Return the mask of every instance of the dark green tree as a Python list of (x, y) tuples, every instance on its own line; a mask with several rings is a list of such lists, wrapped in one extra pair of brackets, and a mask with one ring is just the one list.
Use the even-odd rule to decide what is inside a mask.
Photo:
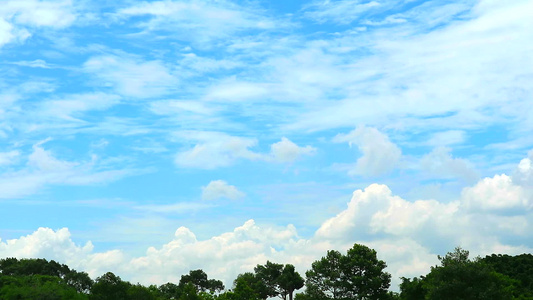
[(72, 271), (65, 275), (64, 279), (66, 283), (76, 289), (78, 292), (88, 294), (90, 291), (94, 282), (89, 276), (87, 273), (83, 272), (79, 272), (72, 270), (70, 270)]
[(257, 277), (254, 273), (246, 272), (238, 275), (233, 284), (233, 297), (237, 300), (248, 300), (267, 299), (269, 296), (269, 289), (261, 279)]
[(169, 282), (160, 286), (159, 287), (158, 289), (160, 294), (161, 294), (164, 299), (178, 299), (180, 289), (178, 285)]
[(264, 265), (258, 265), (254, 268), (255, 276), (258, 279), (264, 284), (265, 290), (264, 294), (268, 297), (275, 297), (281, 295), (281, 289), (279, 285), (279, 279), (282, 273), (283, 268), (282, 264), (273, 263), (269, 261)]
[(69, 286), (60, 278), (56, 276), (38, 275), (10, 276), (0, 275), (0, 299), (10, 300), (13, 299), (25, 299), (32, 300), (36, 299), (49, 300), (68, 300), (87, 299), (87, 295), (78, 293), (74, 288)]
[(147, 287), (137, 284), (135, 285), (130, 285), (127, 291), (127, 296), (128, 300), (155, 300), (156, 298), (155, 294)]
[(533, 254), (523, 254), (515, 256), (498, 254), (493, 254), (480, 260), (489, 265), (497, 272), (507, 276), (515, 280), (518, 282), (514, 296), (518, 299), (533, 299)]
[(491, 267), (477, 258), (473, 260), (469, 260), (469, 252), (458, 247), (452, 252), (447, 253), (444, 257), (438, 257), (442, 265), (432, 267), (430, 273), (426, 276), (424, 285), (427, 290), (426, 299), (433, 300), (457, 299), (458, 300), (474, 300), (479, 299), (506, 300), (513, 299), (513, 294), (515, 287), (516, 281), (502, 274), (498, 273)]
[(346, 256), (337, 251), (328, 251), (326, 256), (312, 264), (311, 270), (307, 271), (306, 290), (307, 296), (311, 299), (355, 299), (362, 300), (387, 299), (389, 296), (388, 290), (391, 277), (389, 273), (384, 272), (386, 265), (384, 261), (378, 260), (376, 251), (363, 245), (355, 244), (352, 248), (348, 250)]
[(179, 284), (180, 287), (182, 287), (186, 284), (190, 283), (196, 288), (197, 292), (202, 292), (209, 291), (213, 293), (222, 291), (224, 288), (222, 281), (214, 279), (209, 279), (206, 273), (203, 270), (199, 269), (197, 270), (192, 270), (186, 275), (182, 275)]
[(124, 300), (128, 299), (127, 292), (130, 286), (129, 282), (122, 281), (120, 277), (116, 275), (111, 272), (108, 272), (103, 275), (97, 278), (91, 289), (90, 300)]
[(424, 300), (426, 296), (427, 291), (424, 285), (424, 277), (419, 278), (415, 277), (412, 280), (408, 278), (402, 277), (402, 282), (400, 285), (400, 299), (405, 300)]
[(290, 300), (292, 300), (294, 291), (303, 287), (304, 281), (293, 265), (289, 264), (286, 265), (274, 263), (267, 261), (266, 265), (257, 265), (254, 269), (255, 273), (255, 277), (264, 284), (259, 286), (265, 289), (259, 292), (262, 296), (271, 297), (277, 296), (284, 300), (289, 296)]
[(280, 276), (277, 281), (281, 291), (282, 299), (286, 299), (287, 294), (289, 296), (289, 300), (293, 300), (293, 295), (294, 291), (299, 289), (304, 286), (304, 280), (299, 273), (295, 271), (295, 267), (290, 264), (286, 264), (283, 269)]

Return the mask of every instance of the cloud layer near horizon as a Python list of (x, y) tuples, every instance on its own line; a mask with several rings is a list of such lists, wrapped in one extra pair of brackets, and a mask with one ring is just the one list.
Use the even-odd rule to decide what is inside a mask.
[[(430, 266), (436, 264), (436, 255), (443, 254), (441, 249), (451, 250), (457, 245), (469, 250), (474, 255), (485, 255), (495, 253), (519, 254), (533, 251), (529, 243), (532, 237), (530, 229), (533, 225), (533, 186), (529, 180), (532, 176), (531, 156), (520, 161), (514, 177), (503, 174), (484, 178), (472, 186), (464, 188), (459, 199), (446, 203), (430, 200), (407, 201), (396, 195), (385, 185), (373, 184), (362, 190), (355, 190), (346, 208), (335, 216), (326, 220), (310, 238), (304, 238), (298, 235), (297, 228), (291, 224), (284, 227), (258, 224), (252, 219), (230, 231), (205, 239), (198, 239), (190, 229), (182, 226), (177, 229), (172, 240), (159, 247), (149, 247), (143, 256), (131, 256), (120, 248), (98, 253), (90, 241), (81, 246), (73, 242), (70, 231), (66, 228), (56, 230), (41, 228), (27, 236), (0, 242), (0, 257), (41, 257), (57, 260), (79, 270), (87, 271), (91, 276), (96, 277), (110, 270), (131, 281), (146, 284), (162, 284), (168, 282), (178, 282), (181, 275), (193, 269), (201, 268), (214, 278), (223, 279), (228, 288), (237, 274), (253, 270), (255, 265), (264, 263), (268, 260), (294, 264), (301, 273), (305, 272), (313, 261), (323, 256), (327, 250), (336, 249), (344, 251), (355, 243), (365, 244), (377, 250), (379, 257), (388, 263), (387, 271), (391, 272), (396, 285), (401, 276), (408, 277), (422, 275), (428, 272)], [(222, 181), (213, 181), (203, 191), (213, 189), (225, 191), (225, 196), (231, 198), (237, 191)]]

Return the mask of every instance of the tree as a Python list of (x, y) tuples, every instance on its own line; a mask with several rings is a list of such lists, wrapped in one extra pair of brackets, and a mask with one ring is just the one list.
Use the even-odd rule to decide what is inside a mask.
[(108, 272), (103, 275), (97, 278), (91, 290), (90, 299), (93, 300), (122, 300), (128, 299), (127, 291), (128, 291), (130, 284), (127, 282), (122, 281), (120, 277), (115, 275), (111, 272)]
[(184, 287), (186, 284), (190, 283), (196, 288), (197, 292), (204, 292), (208, 290), (213, 293), (222, 291), (224, 288), (222, 281), (213, 279), (209, 279), (206, 273), (203, 270), (199, 269), (197, 270), (191, 270), (188, 275), (182, 275), (179, 284), (180, 287)]
[(177, 299), (179, 296), (179, 290), (180, 290), (179, 286), (173, 283), (168, 282), (168, 283), (160, 285), (158, 289), (159, 293), (166, 299)]
[(275, 297), (281, 294), (281, 290), (279, 286), (279, 279), (282, 273), (283, 268), (282, 264), (273, 263), (269, 261), (264, 265), (257, 265), (254, 269), (256, 278), (263, 282), (266, 289), (264, 294), (268, 297)]
[(303, 287), (304, 281), (298, 272), (295, 271), (295, 267), (290, 264), (286, 264), (286, 265), (274, 263), (267, 261), (266, 265), (257, 265), (254, 269), (256, 278), (260, 280), (264, 285), (260, 286), (264, 289), (258, 293), (265, 297), (273, 297), (277, 296), (285, 300), (289, 295), (289, 299), (292, 300), (294, 291)]
[(260, 278), (253, 273), (247, 272), (237, 276), (233, 283), (233, 295), (235, 299), (242, 300), (267, 299), (270, 295), (270, 291), (268, 287)]
[(294, 291), (299, 289), (304, 286), (304, 281), (298, 272), (295, 271), (295, 267), (290, 264), (286, 264), (283, 269), (280, 276), (277, 281), (282, 292), (280, 293), (283, 295), (282, 299), (286, 299), (286, 295), (289, 295), (289, 300), (293, 300), (293, 295)]
[(493, 254), (480, 260), (489, 265), (497, 272), (507, 276), (519, 282), (514, 295), (518, 299), (533, 299), (533, 254), (524, 254), (513, 256), (498, 254), (499, 255)]
[(376, 251), (363, 245), (355, 244), (352, 248), (348, 250), (346, 256), (335, 250), (328, 251), (326, 256), (321, 259), (314, 262), (311, 269), (306, 272), (307, 279), (306, 281), (307, 295), (303, 298), (316, 299), (367, 299), (371, 300), (376, 299), (387, 299), (389, 296), (388, 291), (391, 275), (383, 271), (386, 266), (385, 262), (377, 259)]
[(87, 299), (87, 295), (78, 293), (74, 288), (69, 286), (60, 278), (56, 276), (40, 275), (7, 276), (3, 275), (0, 275), (0, 299), (31, 299), (62, 300)]
[(453, 252), (449, 252), (443, 257), (437, 256), (442, 265), (432, 267), (430, 273), (426, 276), (424, 285), (427, 290), (426, 299), (433, 300), (455, 299), (460, 300), (490, 299), (495, 300), (504, 300), (513, 299), (514, 285), (518, 282), (502, 274), (498, 273), (491, 267), (477, 258), (473, 260), (469, 260), (469, 252), (458, 247)]
[(408, 278), (402, 277), (402, 282), (400, 285), (400, 299), (405, 300), (424, 300), (427, 293), (427, 291), (424, 285), (424, 277), (419, 278), (415, 277), (412, 280)]
[(66, 274), (64, 278), (65, 282), (70, 286), (75, 288), (78, 292), (88, 294), (90, 291), (94, 282), (89, 276), (87, 273), (83, 272), (79, 272), (72, 270), (72, 271)]

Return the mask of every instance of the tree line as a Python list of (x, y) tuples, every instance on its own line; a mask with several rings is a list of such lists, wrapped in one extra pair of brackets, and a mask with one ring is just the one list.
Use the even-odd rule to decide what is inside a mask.
[[(265, 300), (271, 298), (278, 298), (282, 300), (403, 300), (473, 299), (533, 300), (533, 255), (525, 254), (514, 256), (493, 254), (484, 258), (469, 258), (469, 252), (459, 248), (439, 258), (440, 264), (431, 268), (428, 274), (413, 278), (401, 278), (400, 292), (389, 292), (391, 275), (384, 271), (387, 265), (384, 261), (378, 259), (376, 251), (364, 245), (355, 244), (345, 254), (334, 250), (327, 251), (326, 255), (313, 263), (303, 278), (291, 264), (280, 264), (268, 261), (262, 265), (257, 265), (252, 272), (240, 273), (233, 282), (231, 289), (226, 289), (222, 281), (210, 278), (202, 269), (192, 270), (175, 283), (145, 286), (128, 282), (111, 272), (107, 272), (93, 281), (86, 272), (79, 272), (53, 260), (4, 258), (0, 260), (0, 299), (30, 299), (53, 300), (57, 299), (120, 300), (161, 300), (165, 299), (188, 300)], [(295, 295), (295, 292), (304, 287), (304, 291)]]

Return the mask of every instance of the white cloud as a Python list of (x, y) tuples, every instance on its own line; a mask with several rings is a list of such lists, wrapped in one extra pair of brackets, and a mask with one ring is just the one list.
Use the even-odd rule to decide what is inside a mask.
[(427, 142), (428, 146), (439, 147), (448, 146), (450, 145), (463, 143), (466, 139), (466, 132), (461, 130), (450, 130), (448, 131), (438, 132), (432, 135), (432, 136)]
[(513, 175), (513, 182), (515, 182), (526, 186), (533, 187), (533, 150), (528, 151), (528, 157), (521, 160), (518, 166)]
[(45, 26), (59, 28), (65, 27), (71, 25), (76, 18), (76, 17), (71, 0), (51, 0), (46, 1), (34, 0), (9, 0), (0, 7), (0, 15), (7, 15), (11, 16), (14, 22), (18, 24), (33, 26)]
[(20, 168), (16, 171), (3, 172), (0, 176), (0, 198), (17, 198), (33, 194), (39, 191), (47, 185), (90, 185), (104, 183), (116, 180), (140, 171), (129, 169), (111, 169), (100, 165), (96, 156), (93, 156), (90, 161), (76, 162), (57, 159), (50, 150), (45, 150), (42, 145), (48, 141), (48, 139), (33, 145), (31, 153), (27, 156), (26, 163), (26, 167)]
[(533, 194), (525, 190), (524, 188), (513, 183), (511, 177), (504, 174), (497, 175), (492, 178), (485, 178), (472, 187), (464, 188), (462, 195), (463, 202), (466, 208), (474, 211), (479, 210), (491, 212), (498, 212), (507, 213), (511, 212), (515, 214), (526, 214), (533, 209)]
[(150, 109), (153, 113), (161, 115), (184, 115), (188, 113), (203, 115), (209, 115), (213, 114), (217, 110), (211, 105), (207, 105), (201, 101), (179, 100), (163, 100), (159, 101), (155, 101), (150, 103)]
[(72, 121), (77, 121), (76, 116), (81, 113), (93, 110), (104, 110), (114, 105), (118, 104), (120, 100), (120, 96), (101, 93), (89, 93), (87, 94), (74, 94), (65, 96), (61, 99), (56, 99), (48, 100), (43, 102), (39, 113), (49, 118), (60, 119)]
[(0, 152), (0, 166), (10, 165), (15, 163), (16, 159), (20, 156), (20, 152), (16, 150), (12, 150), (14, 151), (4, 152)]
[(363, 127), (359, 127), (347, 134), (339, 134), (334, 137), (333, 141), (338, 143), (343, 142), (348, 142), (350, 146), (355, 144), (363, 155), (358, 159), (354, 169), (349, 172), (351, 175), (376, 176), (390, 172), (396, 167), (402, 156), (400, 148), (390, 141), (387, 135), (383, 134), (375, 128), (362, 126)]
[[(306, 48), (327, 49), (330, 53), (336, 50), (340, 53), (335, 60), (327, 63), (334, 71), (331, 80), (337, 80), (345, 84), (336, 88), (325, 87), (320, 89), (322, 93), (332, 93), (332, 99), (304, 107), (293, 123), (286, 125), (285, 129), (315, 131), (356, 125), (362, 123), (378, 127), (427, 133), (436, 130), (443, 131), (450, 130), (450, 123), (457, 130), (471, 130), (499, 124), (511, 118), (521, 123), (516, 128), (516, 136), (525, 135), (517, 129), (530, 123), (530, 105), (526, 104), (533, 89), (526, 81), (532, 74), (533, 63), (527, 56), (533, 40), (532, 26), (533, 21), (527, 14), (533, 7), (530, 1), (515, 1), (503, 4), (499, 7), (489, 5), (490, 1), (479, 1), (477, 6), (466, 12), (460, 21), (451, 21), (441, 26), (427, 28), (410, 23), (372, 30), (354, 35), (344, 32), (337, 38), (306, 44)], [(423, 16), (432, 10), (424, 6), (417, 14)], [(360, 55), (360, 49), (365, 49), (365, 55)], [(323, 55), (324, 59), (329, 59), (329, 55)]]
[(307, 155), (312, 155), (316, 153), (316, 148), (309, 146), (301, 147), (284, 137), (282, 137), (281, 141), (271, 145), (271, 151), (270, 156), (276, 161), (284, 163), (292, 163), (298, 159), (302, 156)]
[(0, 47), (8, 43), (15, 41), (22, 42), (31, 36), (31, 31), (38, 27), (63, 28), (69, 26), (75, 21), (76, 17), (75, 10), (70, 0), (51, 0), (47, 1), (33, 0), (8, 0), (2, 2), (0, 9)]
[(342, 24), (348, 24), (360, 18), (365, 13), (383, 5), (377, 1), (373, 1), (362, 3), (358, 0), (332, 1), (327, 1), (319, 0), (313, 2), (305, 7), (305, 16), (319, 23), (332, 22)]
[(155, 205), (140, 205), (133, 208), (144, 211), (160, 213), (178, 214), (182, 214), (194, 212), (205, 209), (213, 207), (213, 205), (208, 204), (204, 203), (188, 202), (180, 202), (175, 204)]
[(207, 186), (202, 187), (202, 199), (207, 200), (214, 200), (222, 198), (225, 198), (233, 200), (239, 199), (245, 197), (245, 193), (241, 192), (233, 185), (229, 185), (226, 181), (220, 180), (215, 180), (210, 182)]
[(177, 133), (176, 138), (192, 141), (196, 143), (193, 148), (182, 151), (177, 154), (175, 158), (175, 163), (181, 167), (212, 169), (228, 166), (240, 159), (257, 160), (261, 158), (261, 155), (248, 149), (258, 144), (256, 139), (232, 136), (219, 132), (207, 132), (187, 131)]
[(141, 22), (137, 25), (147, 31), (159, 31), (161, 30), (172, 31), (174, 38), (193, 42), (208, 48), (213, 39), (222, 39), (235, 33), (241, 31), (258, 29), (263, 30), (278, 27), (280, 22), (275, 22), (263, 16), (259, 13), (231, 2), (225, 1), (156, 1), (152, 2), (145, 2), (139, 3), (127, 8), (122, 9), (117, 12), (117, 16), (121, 18), (128, 18), (138, 16), (148, 16), (149, 20)]
[(112, 55), (100, 56), (90, 58), (84, 65), (84, 70), (89, 73), (93, 74), (101, 85), (113, 87), (119, 94), (130, 97), (137, 98), (146, 98), (160, 96), (166, 94), (171, 90), (175, 89), (178, 81), (166, 66), (160, 61), (144, 61), (130, 57), (120, 57)]
[(458, 177), (463, 179), (468, 182), (475, 182), (479, 177), (472, 164), (467, 159), (455, 158), (450, 155), (451, 149), (444, 147), (438, 147), (428, 154), (423, 156), (420, 161), (420, 165), (423, 171), (427, 172), (429, 176), (440, 178), (454, 178)]
[(29, 61), (22, 61), (14, 62), (13, 64), (21, 66), (36, 68), (38, 68), (49, 69), (53, 67), (50, 65), (45, 61), (41, 59), (35, 59), (37, 60)]

